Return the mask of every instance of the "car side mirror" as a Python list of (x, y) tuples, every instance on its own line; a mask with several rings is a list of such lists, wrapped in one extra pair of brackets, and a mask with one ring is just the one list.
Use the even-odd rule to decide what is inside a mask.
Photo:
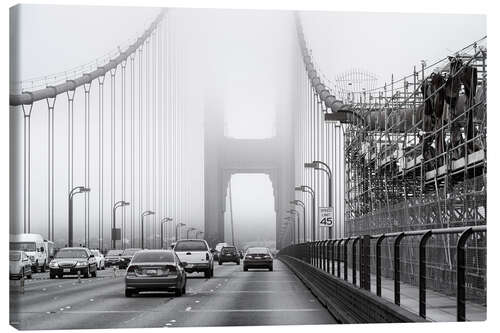
[(24, 258), (23, 261), (28, 261), (29, 259), (28, 258)]
[(42, 252), (44, 252), (44, 248), (42, 247), (40, 248), (40, 252), (44, 253)]
[(94, 258), (95, 257), (94, 254), (90, 254), (89, 258)]
[(211, 248), (213, 249), (210, 249), (210, 252), (213, 253), (215, 252), (215, 249)]

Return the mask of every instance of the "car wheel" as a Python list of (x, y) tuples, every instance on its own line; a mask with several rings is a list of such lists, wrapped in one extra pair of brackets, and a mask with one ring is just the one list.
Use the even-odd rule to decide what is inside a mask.
[(40, 272), (45, 272), (46, 270), (45, 266), (46, 264), (44, 261), (43, 265), (42, 265), (40, 270), (42, 271)]
[(55, 279), (56, 275), (57, 274), (51, 273), (49, 275), (50, 279)]
[(183, 293), (181, 294), (186, 294), (186, 282), (185, 282), (181, 292)]
[(239, 260), (235, 263), (238, 265), (240, 265), (240, 261)]
[(273, 271), (273, 267), (272, 264), (269, 268), (269, 271)]
[(221, 265), (222, 265), (222, 263), (219, 259), (218, 264)]
[(86, 278), (90, 277), (89, 276), (90, 268), (87, 268), (85, 272), (83, 273), (83, 277)]
[(182, 296), (182, 288), (176, 288), (175, 291), (175, 297), (179, 297)]
[(60, 279), (64, 278), (63, 277), (63, 274), (59, 274), (58, 277)]
[(244, 271), (248, 271), (248, 268), (244, 266), (243, 269)]
[(207, 269), (204, 273), (204, 277), (206, 278), (210, 278), (211, 276), (211, 272), (209, 268), (208, 271)]
[(134, 293), (133, 291), (129, 289), (125, 289), (125, 296), (128, 297), (132, 297)]
[(97, 267), (96, 270), (91, 273), (91, 275), (93, 278), (97, 277)]

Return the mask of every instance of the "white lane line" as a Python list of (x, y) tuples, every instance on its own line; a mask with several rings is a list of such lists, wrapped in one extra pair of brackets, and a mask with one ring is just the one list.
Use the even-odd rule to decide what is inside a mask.
[(174, 319), (172, 320), (170, 320), (170, 322), (175, 323), (177, 321)]
[(311, 312), (324, 311), (324, 309), (306, 308), (302, 309), (209, 309), (191, 310), (191, 312)]
[(191, 311), (192, 307), (188, 307), (184, 310), (187, 312)]
[(195, 303), (199, 303), (200, 301), (199, 300), (195, 300)]
[(88, 301), (92, 302), (94, 301), (94, 300), (93, 298)]

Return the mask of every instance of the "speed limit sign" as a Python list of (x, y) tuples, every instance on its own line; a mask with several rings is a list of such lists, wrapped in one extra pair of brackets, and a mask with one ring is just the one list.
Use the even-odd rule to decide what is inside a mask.
[(334, 223), (334, 214), (333, 207), (319, 207), (319, 226), (322, 227), (333, 227)]

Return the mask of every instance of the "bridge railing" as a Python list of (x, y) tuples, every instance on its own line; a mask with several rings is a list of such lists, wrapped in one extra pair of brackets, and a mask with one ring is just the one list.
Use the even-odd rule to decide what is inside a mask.
[[(486, 225), (480, 226), (419, 230), (372, 235), (363, 235), (338, 239), (330, 239), (291, 245), (281, 250), (279, 254), (290, 256), (308, 263), (328, 273), (371, 292), (371, 278), (373, 261), (375, 268), (376, 296), (382, 297), (383, 260), (382, 251), (382, 243), (386, 240), (392, 240), (393, 253), (392, 259), (393, 300), (396, 305), (401, 305), (401, 244), (404, 239), (412, 237), (418, 237), (418, 313), (422, 318), (426, 318), (427, 302), (426, 295), (429, 288), (427, 284), (429, 277), (428, 275), (435, 263), (429, 260), (428, 243), (433, 236), (444, 235), (455, 235), (456, 244), (450, 244), (450, 248), (454, 249), (453, 254), (456, 258), (456, 269), (449, 270), (457, 275), (454, 285), (455, 291), (450, 293), (456, 295), (456, 321), (466, 321), (466, 308), (467, 288), (474, 288), (473, 283), (466, 279), (466, 272), (474, 265), (468, 265), (466, 261), (474, 261), (479, 257), (485, 258)], [(484, 240), (483, 254), (477, 255), (477, 246), (468, 246), (467, 242), (473, 235)], [(480, 273), (482, 281), (479, 287), (486, 291), (486, 270), (485, 265)], [(351, 279), (349, 280), (349, 267), (351, 271)], [(370, 254), (374, 246), (375, 254)], [(359, 275), (359, 285), (357, 281)]]

